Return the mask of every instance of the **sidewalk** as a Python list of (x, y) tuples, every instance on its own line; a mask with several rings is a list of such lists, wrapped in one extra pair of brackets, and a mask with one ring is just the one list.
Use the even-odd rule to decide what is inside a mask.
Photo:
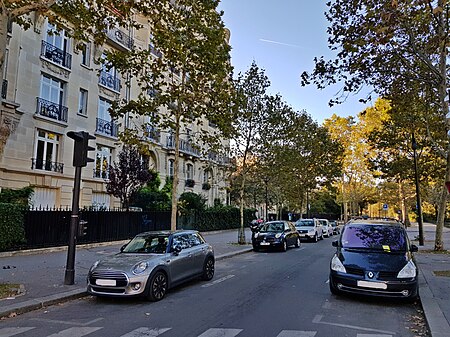
[[(414, 224), (407, 229), (408, 234), (412, 243), (419, 246), (419, 252), (415, 254), (417, 263), (420, 270), (419, 279), (420, 298), (424, 312), (432, 337), (450, 337), (450, 277), (438, 276), (434, 273), (437, 271), (445, 271), (450, 272), (450, 253), (445, 254), (428, 253), (434, 249), (435, 233), (435, 225), (426, 223), (423, 227), (424, 245), (420, 247), (417, 239), (419, 232), (418, 225)], [(444, 249), (450, 252), (450, 229), (444, 228), (443, 235)]]
[[(0, 283), (23, 284), (22, 294), (13, 298), (0, 300), (0, 318), (23, 313), (41, 308), (68, 300), (86, 296), (86, 278), (90, 267), (97, 260), (105, 256), (119, 252), (120, 247), (127, 241), (104, 244), (96, 244), (77, 246), (76, 250), (75, 273), (74, 285), (64, 285), (65, 268), (67, 260), (67, 247), (62, 247), (20, 252), (0, 253)], [(215, 254), (216, 261), (251, 251), (251, 245), (237, 245), (238, 236), (237, 229), (207, 233), (203, 233), (205, 240), (213, 246)], [(247, 242), (251, 241), (251, 232), (247, 228), (246, 233)]]

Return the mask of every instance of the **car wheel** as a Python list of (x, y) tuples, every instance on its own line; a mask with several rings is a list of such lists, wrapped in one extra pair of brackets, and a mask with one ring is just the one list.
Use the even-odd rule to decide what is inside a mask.
[(203, 272), (202, 279), (206, 281), (208, 281), (212, 279), (214, 275), (215, 270), (215, 266), (214, 259), (211, 257), (209, 257), (206, 261), (203, 268)]
[(168, 285), (167, 278), (166, 274), (160, 271), (157, 271), (150, 280), (148, 292), (147, 296), (150, 301), (157, 301), (161, 300), (165, 296), (167, 289)]
[(287, 244), (286, 240), (284, 240), (281, 248), (282, 251), (285, 252), (287, 251)]
[(300, 244), (300, 240), (298, 237), (296, 240), (295, 247), (298, 248), (300, 247), (301, 243)]
[(317, 243), (319, 239), (318, 236), (318, 235), (319, 234), (315, 233), (313, 240), (316, 244)]

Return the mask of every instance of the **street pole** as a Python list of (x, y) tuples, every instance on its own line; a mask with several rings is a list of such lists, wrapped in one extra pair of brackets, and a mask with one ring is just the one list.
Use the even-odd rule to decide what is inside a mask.
[(419, 238), (419, 245), (422, 246), (424, 245), (423, 222), (423, 218), (421, 204), (420, 190), (419, 181), (418, 168), (416, 151), (417, 149), (417, 145), (414, 133), (412, 133), (412, 144), (414, 163), (415, 178), (416, 196), (417, 210), (418, 216)]
[(77, 231), (79, 224), (79, 197), (80, 191), (81, 171), (81, 167), (75, 167), (75, 174), (73, 195), (72, 202), (72, 208), (70, 225), (70, 229), (67, 259), (64, 284), (67, 285), (74, 285), (75, 263), (75, 259), (76, 241)]

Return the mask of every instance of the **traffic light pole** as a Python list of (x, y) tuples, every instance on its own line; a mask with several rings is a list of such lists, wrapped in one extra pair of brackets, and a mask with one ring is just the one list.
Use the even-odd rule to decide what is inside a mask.
[(70, 225), (70, 232), (67, 259), (64, 284), (67, 285), (74, 285), (75, 261), (76, 239), (79, 223), (79, 199), (80, 191), (81, 171), (81, 167), (75, 167), (75, 174), (73, 195), (72, 202), (72, 209)]

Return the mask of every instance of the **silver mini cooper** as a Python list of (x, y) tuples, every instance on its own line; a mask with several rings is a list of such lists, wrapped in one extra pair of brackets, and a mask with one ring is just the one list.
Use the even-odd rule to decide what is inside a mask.
[(87, 279), (87, 292), (96, 296), (115, 296), (119, 297), (132, 296), (145, 296), (152, 301), (159, 301), (164, 297), (168, 289), (179, 284), (197, 277), (201, 277), (205, 280), (210, 280), (214, 277), (215, 263), (213, 248), (206, 242), (199, 232), (190, 230), (181, 230), (177, 231), (169, 231), (147, 232), (139, 234), (121, 248), (121, 252), (98, 261), (93, 264), (89, 271)]

